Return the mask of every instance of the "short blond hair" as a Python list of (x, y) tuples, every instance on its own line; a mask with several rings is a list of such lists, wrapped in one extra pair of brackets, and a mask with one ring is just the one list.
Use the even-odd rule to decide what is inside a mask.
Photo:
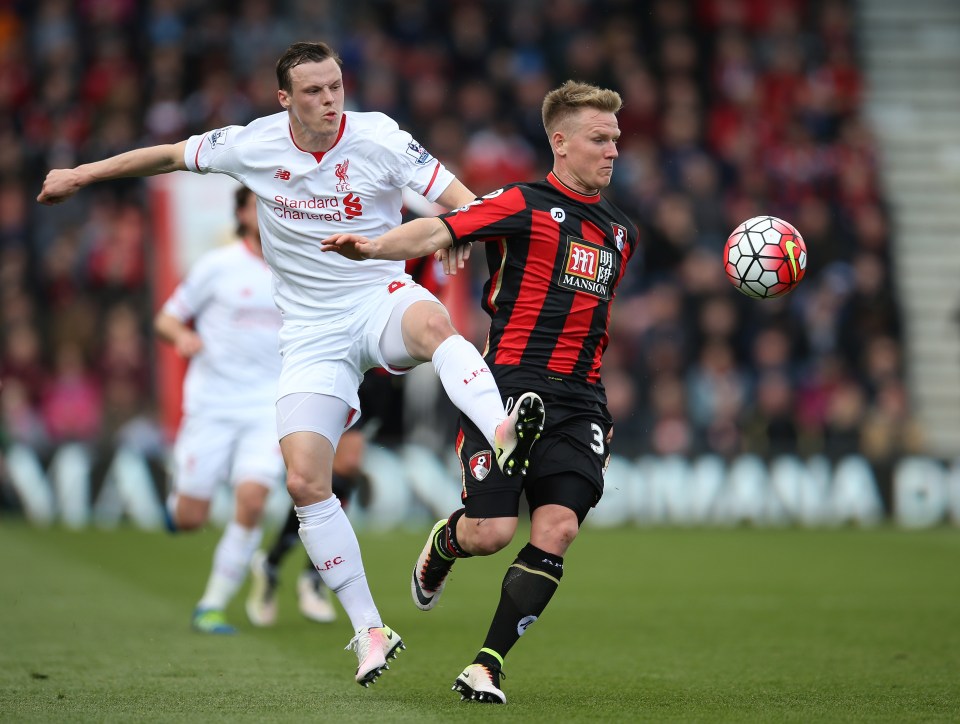
[(551, 91), (545, 96), (542, 107), (542, 118), (544, 127), (548, 135), (552, 134), (556, 127), (573, 113), (582, 108), (591, 108), (604, 112), (617, 113), (622, 106), (621, 96), (615, 91), (598, 87), (590, 84), (569, 80), (561, 86)]

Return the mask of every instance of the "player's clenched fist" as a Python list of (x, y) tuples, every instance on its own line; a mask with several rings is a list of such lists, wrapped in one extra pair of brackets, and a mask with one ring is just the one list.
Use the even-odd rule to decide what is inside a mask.
[(38, 202), (45, 205), (52, 205), (64, 201), (83, 187), (79, 173), (74, 169), (54, 169), (49, 172), (44, 182), (41, 190), (37, 198)]

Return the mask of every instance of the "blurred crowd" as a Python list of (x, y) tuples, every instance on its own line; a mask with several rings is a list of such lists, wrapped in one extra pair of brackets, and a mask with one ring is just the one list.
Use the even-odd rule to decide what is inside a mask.
[[(274, 60), (294, 40), (327, 40), (343, 57), (348, 109), (388, 112), (480, 195), (511, 181), (542, 177), (552, 162), (539, 114), (544, 93), (569, 77), (618, 89), (622, 96), (620, 155), (609, 196), (639, 223), (644, 250), (624, 280), (614, 312), (605, 381), (616, 426), (616, 451), (623, 454), (862, 453), (879, 462), (922, 446), (905, 389), (896, 284), (890, 273), (891, 232), (878, 177), (874, 140), (861, 112), (864, 78), (858, 63), (855, 17), (849, 0), (363, 0), (347, 3), (325, 0), (0, 0), (0, 368), (2, 375), (0, 442), (21, 441), (46, 451), (67, 440), (158, 449), (164, 444), (157, 425), (152, 317), (150, 211), (142, 181), (115, 182), (86, 190), (63, 205), (46, 209), (33, 202), (47, 169), (90, 161), (142, 145), (180, 141), (189, 135), (277, 112)], [(722, 274), (721, 247), (730, 230), (749, 217), (768, 214), (785, 218), (799, 228), (807, 243), (809, 268), (798, 290), (780, 300), (756, 301), (739, 295)], [(465, 333), (482, 343), (487, 319), (478, 311)], [(476, 293), (484, 264), (474, 264)]]

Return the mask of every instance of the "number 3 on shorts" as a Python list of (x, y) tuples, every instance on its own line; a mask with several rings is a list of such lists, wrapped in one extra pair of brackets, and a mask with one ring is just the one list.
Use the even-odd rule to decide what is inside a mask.
[(593, 451), (602, 456), (605, 450), (603, 429), (597, 423), (591, 423), (591, 429), (593, 433), (593, 441), (590, 446)]

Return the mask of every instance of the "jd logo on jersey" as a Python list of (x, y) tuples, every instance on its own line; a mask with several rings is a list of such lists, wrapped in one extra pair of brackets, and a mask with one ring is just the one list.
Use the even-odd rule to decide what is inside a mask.
[(565, 262), (560, 274), (559, 285), (570, 290), (587, 293), (605, 300), (610, 298), (611, 283), (614, 276), (615, 261), (613, 253), (608, 249), (582, 239), (568, 236)]

